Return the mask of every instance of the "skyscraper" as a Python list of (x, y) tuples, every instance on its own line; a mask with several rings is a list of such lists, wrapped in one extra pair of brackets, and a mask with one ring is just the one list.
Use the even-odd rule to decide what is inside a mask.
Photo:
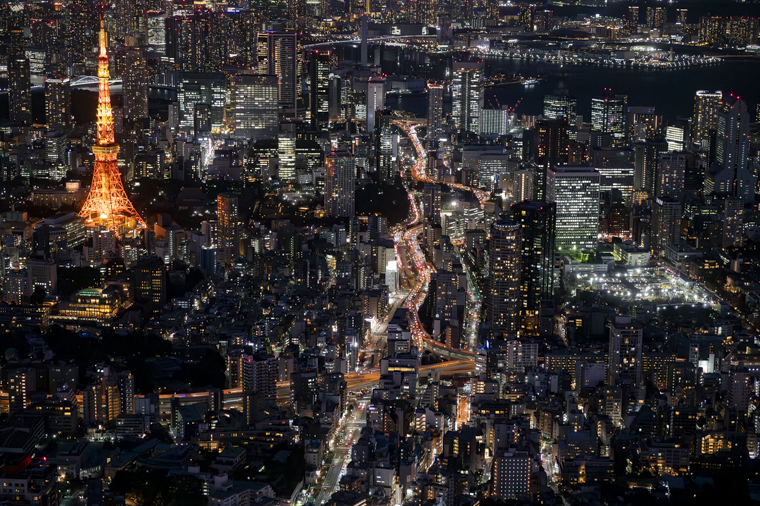
[(665, 7), (647, 7), (647, 25), (651, 28), (661, 28), (663, 24), (667, 21), (667, 11)]
[(555, 204), (539, 201), (524, 201), (511, 206), (513, 222), (521, 224), (522, 256), (520, 324), (521, 333), (534, 335), (539, 333), (539, 316), (541, 301), (553, 299), (553, 285), (555, 238)]
[(610, 335), (608, 363), (608, 384), (615, 385), (639, 385), (641, 380), (643, 326), (638, 321), (632, 320), (631, 316), (616, 315), (610, 323)]
[(249, 139), (273, 138), (277, 135), (279, 106), (278, 105), (278, 78), (274, 75), (264, 75), (256, 74), (252, 71), (244, 71), (233, 77), (233, 92), (235, 137)]
[(715, 141), (712, 150), (715, 154), (715, 161), (706, 175), (704, 182), (704, 194), (731, 195), (737, 196), (747, 201), (752, 201), (754, 197), (755, 176), (748, 170), (749, 142), (749, 114), (745, 103), (737, 97), (732, 97), (721, 106), (717, 115)]
[(428, 84), (428, 136), (433, 137), (439, 132), (442, 126), (443, 108), (443, 86), (439, 84)]
[(560, 253), (584, 249), (595, 249), (597, 242), (599, 224), (600, 180), (600, 174), (591, 168), (585, 167), (558, 167), (547, 172), (547, 196), (546, 201), (556, 203), (556, 248)]
[(177, 97), (179, 108), (179, 123), (181, 127), (188, 129), (194, 128), (195, 114), (198, 104), (205, 104), (209, 108), (212, 127), (217, 128), (222, 127), (226, 97), (226, 76), (222, 73), (211, 73), (183, 72), (178, 75)]
[(562, 94), (557, 95), (548, 95), (544, 96), (544, 102), (543, 117), (549, 120), (566, 119), (569, 125), (575, 125), (577, 113), (577, 98)]
[(128, 120), (134, 120), (148, 117), (148, 71), (146, 59), (141, 49), (137, 48), (129, 48), (126, 53), (125, 58), (125, 65), (122, 79), (123, 87), (124, 118)]
[(593, 128), (604, 133), (610, 133), (616, 138), (621, 138), (625, 136), (625, 128), (627, 97), (620, 95), (614, 95), (610, 88), (605, 88), (603, 96), (592, 98), (591, 107), (591, 117)]
[(723, 101), (722, 91), (710, 92), (702, 90), (696, 92), (695, 103), (692, 127), (692, 140), (697, 143), (701, 143), (704, 148), (710, 137), (710, 132), (716, 128), (718, 111)]
[(423, 194), (423, 210), (422, 210), (424, 218), (432, 223), (440, 224), (441, 220), (441, 196), (440, 187), (434, 183), (425, 183)]
[(374, 143), (374, 156), (377, 174), (380, 181), (387, 181), (392, 180), (395, 176), (395, 171), (393, 161), (393, 136), (394, 134), (393, 121), (395, 117), (392, 110), (388, 109), (375, 111)]
[(535, 158), (538, 163), (546, 167), (551, 168), (560, 165), (566, 165), (568, 162), (568, 145), (569, 141), (568, 122), (564, 117), (559, 119), (549, 120), (543, 119), (538, 121), (535, 128), (536, 134), (536, 154)]
[(217, 196), (217, 213), (218, 225), (219, 249), (221, 253), (221, 259), (229, 266), (239, 255), (239, 232), (240, 228), (239, 211), (239, 199), (237, 195), (233, 194), (224, 193)]
[(8, 63), (9, 112), (11, 121), (27, 124), (32, 123), (31, 86), (31, 77), (30, 62), (25, 53), (23, 29), (17, 28), (11, 31), (11, 43), (9, 48)]
[(59, 54), (54, 54), (46, 70), (45, 83), (45, 109), (46, 115), (45, 122), (50, 129), (58, 128), (66, 132), (71, 126), (71, 113), (70, 80), (67, 74), (64, 63), (61, 59)]
[(686, 155), (677, 153), (660, 153), (659, 167), (656, 175), (655, 194), (656, 197), (669, 197), (681, 200), (684, 192), (686, 161)]
[(379, 78), (370, 77), (367, 86), (366, 126), (366, 130), (371, 133), (375, 128), (375, 117), (376, 111), (385, 107), (385, 101), (386, 85), (385, 81)]
[(500, 220), (491, 224), (491, 234), (489, 256), (489, 267), (488, 284), (485, 302), (486, 322), (490, 323), (493, 334), (516, 334), (520, 328), (520, 307), (522, 263), (522, 232), (520, 224), (507, 220)]
[(279, 76), (278, 99), (280, 107), (285, 115), (296, 116), (297, 110), (299, 81), (298, 50), (298, 37), (296, 33), (269, 33), (267, 37), (268, 53), (268, 74)]
[(355, 168), (353, 155), (346, 151), (334, 151), (326, 155), (325, 191), (324, 198), (325, 211), (329, 216), (338, 217), (352, 217), (355, 213)]
[(670, 246), (680, 243), (680, 237), (682, 206), (679, 199), (668, 197), (654, 198), (652, 209), (652, 238), (651, 242), (653, 252), (656, 256), (660, 256)]
[[(539, 120), (536, 126), (536, 154), (535, 159), (539, 166), (545, 169), (550, 169), (560, 165), (566, 165), (568, 162), (568, 154), (569, 136), (567, 119), (546, 120)], [(545, 177), (546, 170), (539, 171), (539, 177), (534, 182), (536, 200), (545, 200), (545, 186), (546, 182)]]
[(452, 115), (456, 128), (462, 131), (468, 131), (480, 135), (480, 112), (483, 107), (484, 65), (484, 60), (454, 60), (453, 65), (452, 98)]
[(329, 121), (329, 78), (330, 52), (315, 50), (310, 53), (310, 107), (312, 126), (316, 129), (326, 131)]

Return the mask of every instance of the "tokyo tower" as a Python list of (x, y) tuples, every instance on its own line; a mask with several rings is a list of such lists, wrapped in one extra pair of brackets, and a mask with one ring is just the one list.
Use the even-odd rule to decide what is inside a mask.
[(117, 162), (119, 146), (115, 143), (109, 85), (109, 63), (106, 46), (107, 44), (104, 23), (103, 6), (101, 2), (101, 20), (99, 40), (99, 54), (98, 67), (99, 89), (97, 112), (97, 135), (96, 144), (92, 148), (95, 159), (93, 178), (88, 196), (78, 216), (86, 218), (86, 226), (107, 229), (119, 234), (119, 228), (125, 227), (134, 229), (138, 227), (145, 228), (145, 223), (127, 196), (121, 178)]

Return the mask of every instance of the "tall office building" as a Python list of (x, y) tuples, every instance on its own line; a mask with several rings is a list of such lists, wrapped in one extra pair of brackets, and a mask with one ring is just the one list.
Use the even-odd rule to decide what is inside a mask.
[(285, 115), (295, 116), (297, 112), (299, 81), (300, 75), (298, 61), (298, 37), (296, 33), (268, 33), (267, 37), (268, 53), (268, 74), (279, 76), (278, 98), (280, 107)]
[(148, 82), (149, 78), (147, 65), (147, 61), (141, 49), (137, 48), (128, 48), (125, 57), (125, 65), (122, 79), (123, 87), (123, 100), (124, 118), (128, 120), (134, 120), (148, 117)]
[(595, 249), (597, 243), (599, 223), (600, 181), (600, 174), (591, 168), (587, 167), (558, 167), (547, 172), (547, 196), (546, 201), (556, 203), (556, 222), (555, 243), (557, 251), (561, 253), (585, 249)]
[(275, 138), (278, 131), (278, 116), (279, 112), (278, 99), (278, 78), (274, 75), (262, 75), (256, 74), (252, 71), (244, 71), (233, 77), (232, 82), (233, 86), (234, 124), (235, 137), (255, 140), (264, 138), (269, 139)]
[(668, 197), (655, 198), (652, 207), (652, 212), (651, 241), (653, 253), (657, 256), (661, 256), (670, 245), (676, 245), (680, 243), (680, 238), (682, 207), (680, 199)]
[(681, 153), (664, 153), (660, 155), (659, 165), (656, 177), (655, 192), (655, 196), (660, 198), (667, 197), (681, 200), (684, 193), (686, 162), (686, 156)]
[(312, 126), (316, 129), (326, 131), (329, 123), (329, 87), (330, 61), (331, 55), (329, 51), (314, 50), (310, 54), (310, 93), (309, 100)]
[(544, 96), (544, 102), (543, 117), (549, 120), (566, 119), (570, 126), (575, 125), (577, 114), (577, 98), (562, 94), (557, 95), (548, 95)]
[(522, 255), (520, 326), (521, 332), (530, 335), (538, 335), (540, 328), (539, 320), (541, 301), (553, 299), (553, 285), (555, 241), (555, 204), (539, 201), (524, 201), (511, 206), (513, 221), (521, 225)]
[(278, 158), (278, 178), (283, 181), (293, 181), (296, 177), (296, 125), (292, 123), (282, 123), (280, 126), (280, 131), (277, 138), (278, 148), (277, 154)]
[(509, 112), (507, 108), (501, 107), (503, 108), (485, 108), (481, 110), (481, 118), (480, 122), (482, 135), (495, 135), (499, 136), (504, 135), (507, 133), (509, 122)]
[(346, 151), (334, 151), (326, 155), (326, 162), (324, 203), (326, 215), (336, 217), (353, 217), (355, 213), (355, 180), (356, 174), (355, 163), (353, 155)]
[(428, 94), (428, 137), (434, 137), (441, 130), (443, 121), (443, 97), (444, 87), (439, 84), (427, 84)]
[(212, 128), (221, 128), (223, 120), (226, 100), (226, 76), (222, 73), (209, 73), (183, 72), (178, 75), (177, 99), (179, 106), (179, 123), (181, 127), (190, 129), (195, 127), (195, 115), (198, 103), (207, 106), (209, 111)]
[(619, 196), (625, 203), (630, 203), (632, 198), (634, 182), (635, 162), (635, 152), (630, 148), (596, 147), (591, 150), (590, 156), (594, 169), (600, 173), (600, 192), (610, 192), (611, 199), (616, 200)]
[(633, 320), (630, 316), (616, 315), (610, 323), (610, 335), (608, 365), (608, 384), (615, 385), (628, 385), (632, 384), (637, 386), (641, 383), (643, 328), (640, 322)]
[(395, 170), (393, 162), (393, 138), (394, 134), (393, 121), (395, 117), (392, 110), (388, 109), (375, 111), (375, 125), (373, 131), (375, 168), (377, 172), (380, 181), (391, 181), (395, 176)]
[(569, 139), (568, 124), (566, 119), (558, 119), (554, 120), (541, 120), (537, 122), (535, 130), (535, 154), (534, 158), (538, 166), (533, 178), (533, 194), (535, 200), (546, 200), (546, 173), (555, 167), (568, 164), (568, 153)]
[(480, 135), (480, 119), (484, 98), (484, 60), (454, 60), (453, 65), (452, 98), (452, 118), (457, 129), (461, 131), (468, 131)]
[(591, 107), (591, 117), (593, 128), (603, 133), (610, 133), (614, 137), (619, 139), (625, 136), (626, 132), (625, 121), (626, 123), (626, 113), (627, 97), (620, 95), (614, 95), (610, 89), (605, 88), (603, 96), (592, 98)]
[(11, 30), (11, 43), (9, 47), (8, 65), (9, 112), (11, 121), (27, 124), (32, 123), (31, 86), (31, 77), (30, 62), (25, 52), (25, 42), (22, 29)]
[(218, 231), (219, 242), (218, 249), (221, 253), (221, 258), (227, 266), (231, 265), (239, 255), (240, 222), (239, 211), (239, 198), (236, 194), (223, 193), (218, 195), (217, 200), (217, 209)]
[(367, 84), (366, 124), (366, 130), (369, 132), (373, 132), (376, 126), (375, 123), (375, 116), (377, 111), (385, 107), (385, 103), (386, 85), (385, 81), (379, 78), (371, 77)]
[(66, 131), (72, 127), (71, 110), (70, 81), (65, 65), (58, 54), (54, 54), (50, 63), (46, 71), (45, 82), (45, 121), (49, 129), (59, 129)]
[(693, 142), (699, 143), (706, 148), (710, 138), (710, 132), (716, 129), (718, 112), (723, 102), (723, 96), (721, 91), (711, 92), (702, 90), (696, 92), (692, 129), (692, 138)]
[(485, 303), (486, 317), (486, 322), (490, 323), (492, 331), (495, 335), (502, 334), (516, 334), (520, 328), (520, 313), (522, 258), (522, 232), (520, 224), (507, 220), (500, 220), (491, 225), (488, 284)]

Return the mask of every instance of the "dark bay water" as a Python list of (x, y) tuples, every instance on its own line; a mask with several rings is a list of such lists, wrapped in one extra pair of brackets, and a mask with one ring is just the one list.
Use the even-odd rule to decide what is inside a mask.
[[(487, 61), (489, 74), (520, 74), (524, 76), (542, 77), (536, 85), (529, 87), (519, 84), (485, 88), (485, 102), (487, 107), (496, 104), (495, 97), (501, 105), (514, 106), (518, 100), (523, 99), (516, 111), (518, 115), (537, 115), (543, 112), (543, 96), (555, 93), (558, 88), (564, 88), (578, 99), (578, 113), (583, 115), (585, 120), (590, 120), (590, 104), (593, 97), (601, 95), (605, 87), (612, 88), (614, 93), (627, 95), (630, 106), (652, 106), (667, 119), (692, 116), (693, 112), (695, 91), (704, 89), (712, 91), (721, 90), (726, 95), (732, 93), (739, 96), (745, 101), (754, 121), (760, 98), (760, 60), (729, 60), (716, 65), (700, 67), (663, 70), (644, 70), (587, 65), (568, 65), (562, 66), (541, 62), (506, 59), (492, 59)], [(387, 102), (390, 107), (408, 111), (422, 116), (426, 114), (427, 100), (415, 95), (388, 96)], [(443, 106), (450, 113), (451, 105), (448, 101)]]

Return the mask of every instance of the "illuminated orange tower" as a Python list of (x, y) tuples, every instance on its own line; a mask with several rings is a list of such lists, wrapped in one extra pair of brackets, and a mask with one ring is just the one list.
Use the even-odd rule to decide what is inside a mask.
[(86, 218), (86, 226), (98, 227), (111, 230), (118, 234), (120, 227), (125, 226), (129, 228), (145, 227), (145, 223), (127, 196), (121, 178), (117, 162), (119, 146), (115, 143), (109, 85), (109, 65), (106, 47), (107, 43), (104, 22), (103, 6), (101, 1), (101, 21), (99, 41), (100, 51), (98, 65), (99, 91), (97, 114), (97, 135), (96, 144), (92, 148), (95, 159), (93, 178), (89, 194), (78, 216)]

